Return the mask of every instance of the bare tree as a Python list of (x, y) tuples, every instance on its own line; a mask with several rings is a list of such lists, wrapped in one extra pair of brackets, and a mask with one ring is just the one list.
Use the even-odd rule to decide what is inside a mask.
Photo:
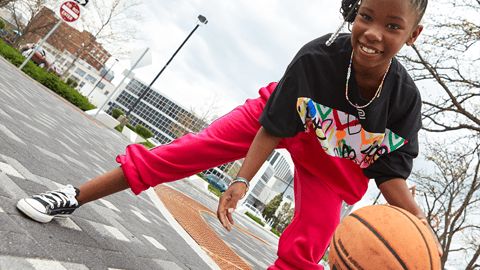
[[(435, 226), (436, 221), (435, 217), (439, 219), (438, 227), (434, 229), (444, 250), (441, 260), (443, 269), (448, 262), (454, 265), (463, 265), (467, 270), (479, 269), (480, 245), (478, 219), (480, 204), (480, 181), (479, 177), (480, 159), (479, 141), (480, 129), (480, 30), (478, 19), (480, 15), (480, 0), (440, 0), (430, 4), (430, 17), (426, 18), (425, 30), (412, 48), (401, 55), (409, 72), (417, 83), (422, 86), (423, 106), (422, 114), (423, 120), (423, 128), (428, 134), (421, 139), (428, 137), (437, 139), (430, 139), (422, 150), (423, 155), (435, 165), (435, 173), (416, 171), (412, 176), (423, 196), (423, 204), (431, 225)], [(449, 139), (440, 141), (442, 131)], [(430, 133), (439, 134), (432, 137)]]
[(81, 20), (78, 28), (87, 31), (91, 35), (85, 35), (82, 45), (74, 60), (64, 73), (65, 77), (72, 66), (73, 67), (76, 61), (91, 50), (94, 41), (101, 43), (109, 52), (114, 53), (118, 58), (128, 54), (128, 50), (125, 44), (129, 43), (133, 40), (137, 40), (142, 38), (142, 29), (139, 24), (143, 21), (142, 14), (134, 9), (143, 3), (142, 0), (113, 0), (111, 1), (93, 1), (88, 12), (81, 16)]
[[(413, 173), (413, 180), (417, 185), (417, 192), (423, 195), (424, 210), (428, 220), (443, 247), (444, 253), (441, 259), (443, 270), (449, 258), (454, 254), (458, 254), (464, 261), (455, 263), (457, 265), (466, 264), (466, 270), (472, 270), (480, 267), (476, 262), (480, 254), (480, 239), (476, 236), (480, 235), (480, 226), (478, 220), (480, 213), (480, 173), (479, 146), (478, 142), (471, 142), (475, 147), (467, 145), (457, 148), (445, 147), (445, 143), (433, 143), (427, 144), (425, 157), (435, 165), (435, 172), (417, 171)], [(462, 241), (462, 245), (455, 245), (455, 241)]]
[[(433, 132), (440, 132), (458, 130), (467, 130), (480, 132), (480, 47), (480, 26), (476, 18), (480, 17), (480, 0), (449, 0), (438, 4), (444, 5), (428, 21), (427, 26), (416, 45), (412, 45), (413, 53), (407, 53), (402, 56), (406, 59), (410, 71), (416, 81), (432, 81), (436, 83), (434, 91), (428, 91), (430, 97), (424, 99), (423, 117), (425, 130)], [(447, 14), (439, 13), (442, 11)]]
[(6, 6), (10, 3), (16, 1), (14, 0), (0, 0), (0, 8), (2, 8)]
[(34, 23), (34, 19), (42, 16), (41, 12), (44, 6), (54, 4), (53, 0), (16, 0), (10, 2), (6, 7), (10, 13), (14, 22), (14, 27), (23, 35), (15, 42), (18, 44), (22, 43), (23, 40), (28, 34), (33, 33), (46, 29), (51, 29), (57, 23), (52, 21), (40, 21), (40, 23)]
[(203, 104), (191, 107), (189, 112), (186, 111), (175, 116), (177, 122), (173, 122), (169, 129), (178, 138), (188, 133), (197, 133), (201, 131), (207, 127), (211, 122), (218, 118), (217, 114), (220, 107), (219, 97), (215, 94), (214, 96), (209, 98), (205, 100)]

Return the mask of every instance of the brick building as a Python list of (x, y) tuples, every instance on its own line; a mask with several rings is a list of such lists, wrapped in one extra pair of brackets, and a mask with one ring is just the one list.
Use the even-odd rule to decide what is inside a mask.
[[(99, 71), (111, 56), (103, 47), (103, 46), (95, 41), (95, 37), (92, 34), (85, 30), (81, 32), (66, 23), (62, 23), (48, 39), (47, 42), (53, 46), (57, 50), (61, 52), (67, 51), (76, 56), (80, 53), (80, 58)], [(32, 28), (36, 28), (38, 26), (47, 25), (34, 33), (30, 33), (26, 35), (25, 40), (26, 43), (35, 43), (48, 34), (48, 33), (60, 19), (56, 16), (54, 11), (44, 7), (31, 22)], [(53, 24), (48, 22), (56, 22)]]

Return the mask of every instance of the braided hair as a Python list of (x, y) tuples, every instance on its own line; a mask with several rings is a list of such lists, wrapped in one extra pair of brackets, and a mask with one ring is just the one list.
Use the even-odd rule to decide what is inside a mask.
[[(340, 11), (345, 21), (349, 23), (353, 23), (357, 14), (357, 10), (359, 5), (360, 5), (360, 1), (358, 0), (342, 0)], [(410, 2), (412, 9), (417, 11), (417, 24), (420, 23), (421, 19), (422, 19), (425, 12), (428, 4), (428, 0), (405, 0)]]
[[(346, 23), (353, 23), (357, 14), (358, 8), (362, 0), (342, 0), (342, 4), (340, 9), (340, 13), (341, 13), (344, 19), (343, 23), (339, 26), (335, 33), (334, 32), (326, 43), (327, 47), (331, 45), (339, 34), (341, 30), (342, 30)], [(417, 11), (417, 20), (416, 24), (418, 25), (423, 17), (429, 0), (404, 0), (409, 1), (412, 8)]]
[(345, 21), (349, 23), (353, 23), (357, 14), (357, 8), (360, 1), (358, 0), (342, 0), (342, 4), (340, 9), (340, 13), (341, 13)]

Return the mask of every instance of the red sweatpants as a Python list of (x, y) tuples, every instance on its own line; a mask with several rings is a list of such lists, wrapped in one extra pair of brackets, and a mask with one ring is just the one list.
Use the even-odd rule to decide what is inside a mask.
[[(283, 138), (277, 148), (286, 148), (292, 156), (295, 167), (295, 214), (292, 222), (280, 237), (278, 258), (269, 269), (323, 269), (318, 263), (327, 248), (334, 231), (339, 222), (342, 199), (352, 205), (364, 195), (368, 186), (368, 181), (359, 166), (349, 160), (328, 156), (323, 150), (314, 132), (301, 133), (292, 138)], [(126, 154), (117, 157), (130, 188), (135, 194), (162, 183), (178, 180), (208, 169), (245, 157), (253, 139), (261, 126), (258, 120), (268, 98), (276, 86), (275, 82), (259, 90), (260, 98), (250, 99), (197, 134), (188, 134), (166, 145), (147, 150), (141, 145), (134, 144), (127, 147)]]

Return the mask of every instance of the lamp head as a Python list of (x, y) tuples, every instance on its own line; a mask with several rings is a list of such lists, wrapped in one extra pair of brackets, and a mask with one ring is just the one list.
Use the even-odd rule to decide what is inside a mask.
[(206, 24), (208, 23), (208, 20), (206, 19), (207, 18), (201, 15), (200, 16), (199, 14), (198, 19), (201, 23)]

